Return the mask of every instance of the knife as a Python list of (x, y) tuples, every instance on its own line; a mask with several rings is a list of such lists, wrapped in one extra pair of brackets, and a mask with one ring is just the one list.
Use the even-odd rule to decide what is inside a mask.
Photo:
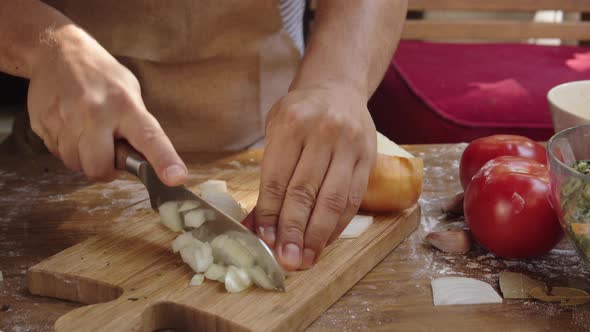
[[(197, 239), (208, 242), (218, 235), (226, 234), (232, 237), (239, 237), (255, 256), (256, 262), (268, 275), (275, 289), (281, 291), (285, 290), (284, 282), (285, 278), (283, 270), (278, 263), (272, 252), (265, 242), (240, 223), (183, 186), (170, 187), (162, 183), (151, 165), (132, 147), (126, 141), (117, 141), (115, 148), (115, 161), (116, 169), (128, 172), (138, 177), (144, 184), (148, 192), (152, 209), (159, 211), (158, 207), (168, 201), (181, 201), (192, 200), (196, 201), (202, 206), (213, 211), (211, 218), (203, 225), (192, 232)], [(188, 232), (192, 230), (185, 227)]]

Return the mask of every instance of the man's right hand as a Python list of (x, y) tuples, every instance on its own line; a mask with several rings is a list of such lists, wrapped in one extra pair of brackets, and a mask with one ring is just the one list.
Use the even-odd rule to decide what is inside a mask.
[(28, 99), (28, 109), (33, 131), (42, 138), (47, 148), (71, 170), (81, 171), (92, 180), (108, 181), (114, 177), (114, 139), (124, 138), (150, 162), (163, 182), (168, 185), (177, 185), (183, 183), (187, 175), (186, 167), (157, 121), (147, 110), (142, 100), (139, 82), (134, 75), (85, 32), (72, 24), (45, 33), (42, 43), (42, 51), (34, 60), (30, 80)]

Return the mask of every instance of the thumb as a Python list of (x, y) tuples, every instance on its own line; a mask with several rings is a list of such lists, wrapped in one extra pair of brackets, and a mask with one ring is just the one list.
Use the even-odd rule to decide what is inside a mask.
[(147, 160), (152, 166), (160, 179), (163, 183), (169, 186), (174, 186), (183, 184), (186, 180), (188, 174), (186, 166), (175, 150), (170, 140), (164, 132), (157, 120), (146, 110), (142, 112), (133, 112), (133, 116), (124, 117), (119, 125), (118, 135), (124, 138), (139, 152), (144, 155)]

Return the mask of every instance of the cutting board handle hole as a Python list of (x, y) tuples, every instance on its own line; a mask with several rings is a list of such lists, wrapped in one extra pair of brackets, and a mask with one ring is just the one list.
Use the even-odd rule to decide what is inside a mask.
[(183, 305), (171, 302), (159, 302), (147, 308), (142, 314), (142, 321), (143, 325), (141, 330), (145, 332), (177, 332), (206, 331), (219, 330), (223, 331), (246, 330), (246, 328), (230, 321), (225, 320), (217, 316)]

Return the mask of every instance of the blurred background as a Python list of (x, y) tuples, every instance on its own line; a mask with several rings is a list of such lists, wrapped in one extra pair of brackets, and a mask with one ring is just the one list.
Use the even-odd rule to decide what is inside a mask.
[[(384, 80), (368, 105), (379, 130), (399, 143), (437, 143), (467, 141), (483, 135), (501, 132), (521, 134), (540, 140), (547, 139), (552, 132), (548, 107), (538, 107), (545, 102), (545, 94), (550, 85), (576, 78), (575, 73), (564, 72), (564, 68), (552, 68), (537, 67), (539, 72), (546, 70), (549, 77), (558, 78), (536, 87), (529, 87), (524, 84), (511, 84), (510, 89), (521, 89), (523, 98), (516, 100), (506, 99), (515, 109), (498, 110), (497, 114), (502, 123), (489, 125), (490, 119), (474, 121), (473, 114), (454, 114), (453, 105), (447, 105), (451, 110), (446, 109), (441, 103), (453, 98), (460, 102), (457, 96), (429, 96), (429, 89), (420, 89), (421, 79), (412, 73), (419, 68), (432, 72), (434, 89), (452, 84), (437, 76), (450, 74), (443, 68), (456, 67), (452, 74), (461, 75), (461, 64), (445, 58), (446, 50), (429, 46), (411, 44), (406, 47), (403, 43), (418, 40), (447, 45), (470, 44), (474, 45), (506, 43), (532, 45), (549, 45), (555, 47), (580, 47), (580, 50), (569, 48), (566, 57), (581, 53), (588, 56), (577, 60), (586, 70), (576, 73), (582, 76), (590, 74), (590, 53), (587, 48), (588, 42), (579, 37), (585, 28), (586, 35), (590, 40), (590, 15), (585, 10), (590, 7), (590, 1), (570, 1), (550, 0), (534, 1), (476, 0), (472, 1), (424, 0), (411, 0), (403, 41), (398, 50), (400, 59), (394, 59)], [(25, 111), (27, 88), (27, 80), (0, 73), (0, 142), (10, 134), (15, 116)], [(543, 56), (544, 49), (532, 51), (530, 55), (520, 49), (515, 49), (522, 59), (511, 59), (512, 65), (525, 70), (524, 79), (535, 79), (530, 77), (531, 57)], [(470, 95), (469, 103), (473, 104), (473, 111), (495, 118), (496, 109), (484, 103), (480, 108), (475, 97), (495, 101), (488, 88), (487, 94)], [(316, 1), (308, 0), (305, 17), (305, 37), (313, 28), (313, 20)], [(504, 123), (500, 115), (518, 113), (523, 108), (540, 108), (537, 115), (528, 113), (521, 119), (508, 118)], [(467, 78), (456, 88), (470, 91), (474, 84), (490, 84), (508, 81), (493, 79), (483, 82), (472, 82)], [(502, 64), (507, 59), (503, 56), (493, 63), (481, 64), (491, 67), (490, 71), (507, 67)], [(473, 47), (474, 52), (469, 61), (476, 62), (482, 59), (481, 51)], [(429, 53), (432, 57), (411, 59), (412, 52)], [(419, 132), (432, 131), (430, 135), (416, 133), (416, 129), (408, 132), (408, 128), (417, 128)], [(513, 82), (522, 82), (523, 78), (515, 72)], [(437, 59), (440, 71), (430, 63), (433, 59)], [(506, 87), (502, 88), (494, 92), (506, 93)], [(460, 53), (470, 52), (470, 49), (458, 49)], [(508, 52), (491, 49), (484, 52)], [(405, 97), (399, 91), (407, 88)], [(523, 65), (518, 65), (513, 61), (522, 61)], [(469, 68), (471, 72), (477, 73), (477, 69)], [(419, 47), (426, 47), (422, 52)], [(456, 55), (449, 53), (455, 59)]]

